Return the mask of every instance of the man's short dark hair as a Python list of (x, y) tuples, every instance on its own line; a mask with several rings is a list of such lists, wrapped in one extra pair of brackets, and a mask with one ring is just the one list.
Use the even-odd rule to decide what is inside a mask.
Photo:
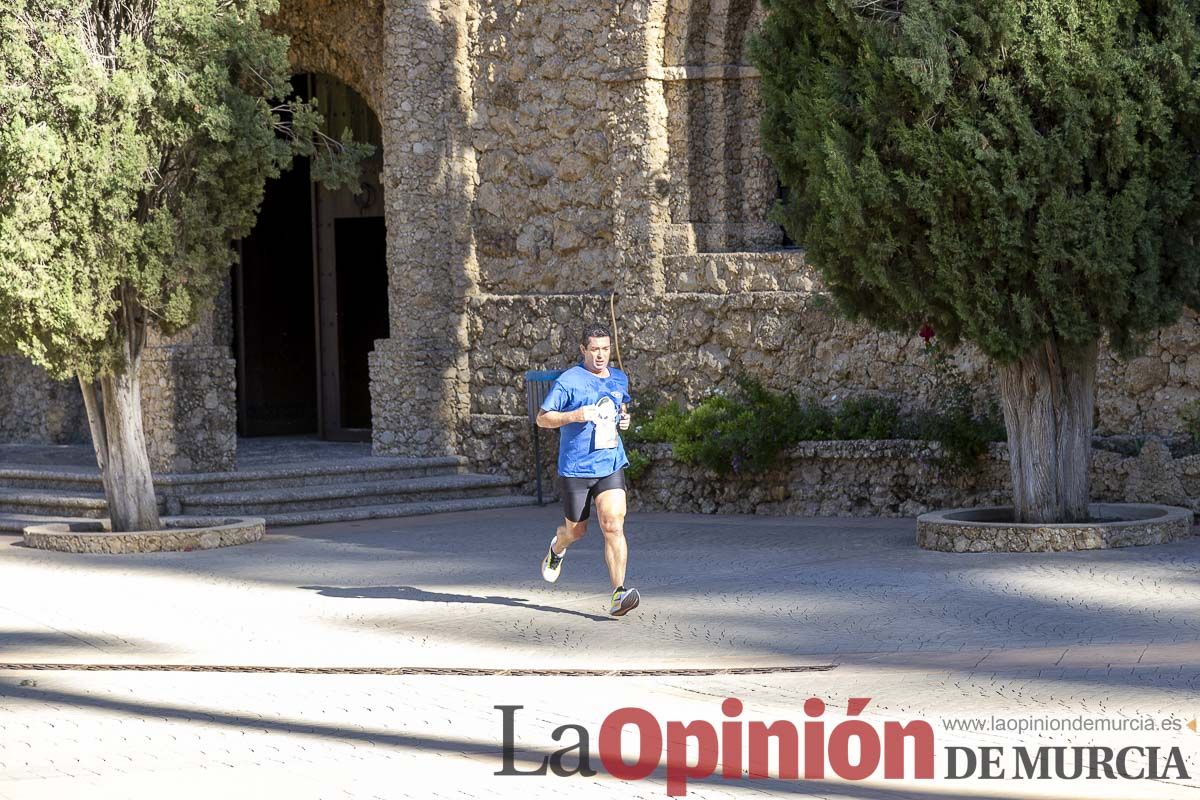
[(590, 338), (611, 337), (611, 333), (605, 325), (598, 323), (593, 323), (585, 326), (581, 335), (580, 344), (586, 347)]

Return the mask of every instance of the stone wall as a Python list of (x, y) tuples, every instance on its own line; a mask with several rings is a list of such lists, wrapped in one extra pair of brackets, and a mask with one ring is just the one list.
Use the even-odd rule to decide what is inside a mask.
[(72, 444), (90, 441), (87, 420), (78, 383), (74, 380), (52, 381), (45, 371), (18, 355), (0, 356), (0, 426), (0, 443), (55, 444)]
[[(567, 367), (576, 360), (575, 338), (583, 321), (608, 319), (607, 291), (617, 288), (621, 350), (637, 396), (696, 402), (711, 391), (731, 389), (738, 374), (750, 374), (777, 391), (792, 390), (830, 404), (857, 393), (887, 393), (909, 411), (926, 405), (933, 375), (922, 341), (915, 335), (876, 331), (838, 317), (800, 250), (779, 249), (783, 234), (768, 219), (777, 188), (758, 136), (758, 76), (746, 57), (747, 42), (763, 16), (762, 4), (753, 0), (663, 0), (631, 2), (613, 10), (560, 0), (534, 7), (513, 2), (478, 5), (467, 32), (471, 57), (471, 140), (479, 159), (471, 221), (477, 246), (478, 281), (466, 298), (469, 412), (460, 447), (480, 468), (532, 475), (531, 446), (523, 399), (524, 370)], [(1192, 315), (1151, 339), (1143, 355), (1128, 362), (1102, 353), (1096, 423), (1099, 434), (1179, 432), (1178, 408), (1200, 395), (1200, 341)], [(966, 347), (955, 358), (982, 400), (994, 394), (992, 368)]]
[[(830, 405), (855, 394), (883, 394), (897, 399), (905, 412), (926, 407), (933, 387), (930, 358), (919, 336), (880, 331), (842, 319), (836, 312), (798, 250), (758, 253), (697, 254), (666, 258), (668, 290), (660, 295), (622, 296), (616, 305), (620, 348), (636, 400), (679, 400), (690, 406), (714, 391), (731, 391), (739, 374), (752, 375), (774, 391), (792, 391)], [(524, 370), (562, 368), (577, 362), (576, 338), (584, 320), (609, 321), (608, 299), (604, 296), (479, 296), (470, 303), (471, 407), (470, 440), (485, 431), (505, 430), (511, 444), (498, 449), (486, 441), (466, 441), (464, 453), (484, 469), (531, 475), (531, 446), (524, 427)], [(1185, 403), (1200, 398), (1200, 327), (1190, 311), (1181, 322), (1156, 334), (1137, 357), (1125, 361), (1105, 349), (1100, 356), (1096, 421), (1097, 435), (1173, 436), (1184, 430), (1178, 414)], [(995, 396), (993, 368), (975, 351), (964, 347), (955, 354), (956, 364), (975, 386), (980, 404)]]
[(608, 66), (609, 22), (602, 7), (586, 0), (571, 0), (526, 4), (511, 2), (479, 3), (471, 45), (471, 143), (476, 153), (478, 186), (472, 216), (479, 266), (479, 290), (498, 293), (569, 292), (613, 285), (613, 182), (608, 168), (612, 158), (611, 125), (613, 100), (609, 85), (599, 79)]
[[(480, 469), (531, 475), (531, 444), (523, 397), (523, 371), (574, 364), (578, 331), (585, 321), (607, 320), (609, 291), (616, 289), (621, 352), (636, 400), (677, 399), (690, 405), (748, 373), (777, 391), (790, 390), (831, 404), (856, 393), (888, 393), (908, 411), (927, 403), (931, 377), (927, 354), (915, 332), (882, 333), (838, 317), (800, 249), (784, 249), (782, 233), (768, 218), (777, 188), (758, 135), (758, 76), (746, 58), (747, 42), (764, 14), (759, 0), (636, 0), (603, 6), (583, 0), (495, 0), (284, 0), (273, 24), (291, 37), (295, 69), (330, 74), (361, 91), (380, 118), (388, 256), (390, 338), (378, 341), (370, 362), (374, 452), (419, 456), (462, 452)], [(155, 418), (155, 465), (197, 470), (231, 463), (234, 403), (226, 321), (148, 353), (147, 413)], [(1127, 362), (1102, 354), (1096, 424), (1099, 434), (1169, 434), (1180, 431), (1179, 408), (1200, 395), (1200, 336), (1194, 314), (1150, 338), (1141, 354)], [(0, 440), (66, 441), (84, 431), (77, 393), (5, 363), (8, 389), (0, 407)], [(992, 369), (968, 349), (957, 359), (983, 399), (992, 392)]]
[[(234, 361), (231, 357), (231, 303), (228, 281), (211, 309), (192, 328), (168, 339), (152, 332), (143, 355), (141, 376), (143, 416), (151, 467), (157, 473), (232, 470), (236, 463), (236, 395)], [(91, 436), (78, 384), (74, 381), (52, 382), (45, 371), (20, 356), (5, 356), (0, 363), (0, 433), (0, 443), (55, 444), (91, 443)]]
[(1179, 323), (1163, 329), (1150, 336), (1141, 352), (1131, 359), (1124, 360), (1102, 350), (1098, 375), (1097, 432), (1108, 435), (1126, 434), (1139, 435), (1166, 434), (1183, 431), (1178, 412), (1185, 404), (1200, 399), (1200, 319), (1193, 311), (1186, 311)]
[[(804, 442), (785, 457), (781, 466), (763, 474), (726, 477), (673, 460), (669, 445), (643, 445), (638, 450), (653, 460), (644, 473), (630, 483), (631, 510), (703, 513), (740, 513), (812, 516), (868, 516), (913, 517), (934, 509), (1011, 504), (1006, 444), (994, 444), (975, 470), (962, 474), (945, 471), (937, 464), (938, 445), (907, 441)], [(1173, 458), (1164, 442), (1151, 438), (1134, 457), (1103, 449), (1094, 449), (1091, 476), (1093, 501), (1165, 503), (1200, 510), (1200, 455)]]
[(141, 375), (143, 412), (151, 469), (157, 473), (229, 471), (236, 466), (236, 371), (231, 349), (233, 328), (230, 280), (226, 281), (214, 300), (213, 307), (202, 314), (194, 326), (169, 338), (151, 330), (144, 352)]
[[(148, 347), (144, 354), (141, 378), (143, 414), (152, 469), (158, 473), (232, 470), (236, 462), (236, 419), (234, 362), (227, 348), (170, 345)], [(18, 356), (0, 358), (0, 372), (6, 389), (0, 393), (0, 443), (47, 444), (90, 443), (91, 437), (78, 383), (74, 381), (52, 382), (44, 371)]]
[(651, 56), (651, 67), (661, 65), (662, 90), (667, 108), (667, 168), (670, 187), (670, 221), (666, 242), (667, 253), (750, 251), (777, 247), (783, 240), (782, 230), (767, 218), (777, 195), (777, 180), (761, 145), (758, 122), (762, 112), (758, 71), (748, 63), (747, 47), (750, 35), (760, 25), (765, 11), (756, 0), (671, 0), (665, 4), (665, 24)]
[(779, 246), (784, 235), (781, 228), (767, 219), (777, 197), (777, 179), (762, 149), (757, 128), (762, 112), (757, 73), (746, 66), (682, 66), (666, 71), (665, 90), (668, 113), (668, 142), (671, 183), (671, 248), (686, 252), (754, 251)]
[(233, 470), (236, 465), (236, 388), (235, 363), (226, 348), (177, 345), (146, 348), (142, 369), (142, 403), (151, 467), (155, 473), (211, 472)]
[(465, 303), (478, 284), (476, 245), (470, 219), (475, 195), (476, 155), (470, 144), (470, 95), (469, 33), (478, 14), (472, 3), (452, 0), (433, 5), (395, 1), (385, 4), (383, 67), (388, 91), (376, 107), (382, 124), (389, 287), (389, 339), (377, 341), (370, 359), (373, 452), (383, 455), (436, 456), (460, 451), (469, 409)]

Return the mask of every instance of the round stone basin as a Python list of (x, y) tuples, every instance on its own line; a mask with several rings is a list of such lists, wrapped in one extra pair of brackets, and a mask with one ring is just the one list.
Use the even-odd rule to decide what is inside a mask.
[(1090, 521), (1075, 523), (1013, 523), (1011, 506), (999, 506), (935, 511), (918, 516), (917, 543), (921, 548), (951, 552), (1040, 552), (1100, 549), (1165, 543), (1189, 537), (1192, 533), (1193, 512), (1187, 508), (1153, 504), (1096, 503), (1089, 505)]
[(204, 550), (259, 541), (265, 533), (265, 519), (258, 517), (163, 517), (164, 530), (112, 533), (109, 520), (77, 520), (31, 525), (24, 529), (24, 544), (29, 547), (67, 552), (112, 554)]

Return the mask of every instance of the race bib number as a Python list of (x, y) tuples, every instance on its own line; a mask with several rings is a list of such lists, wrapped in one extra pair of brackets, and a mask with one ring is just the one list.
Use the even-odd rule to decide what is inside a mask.
[(594, 440), (596, 449), (610, 449), (618, 446), (618, 431), (617, 426), (619, 415), (617, 407), (609, 397), (603, 397), (597, 405), (598, 417), (595, 423), (595, 435)]

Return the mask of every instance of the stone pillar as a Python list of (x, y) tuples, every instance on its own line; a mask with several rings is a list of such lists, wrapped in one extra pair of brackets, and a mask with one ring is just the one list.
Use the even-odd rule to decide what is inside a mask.
[(466, 380), (465, 354), (462, 350), (445, 347), (442, 341), (393, 337), (377, 341), (374, 352), (370, 354), (373, 442), (373, 452), (378, 455), (429, 456), (459, 454), (462, 428), (469, 412), (469, 392)]
[(669, 200), (672, 177), (668, 160), (668, 116), (664, 90), (662, 46), (667, 0), (639, 1), (615, 6), (619, 12), (610, 18), (606, 47), (610, 68), (601, 74), (609, 116), (605, 123), (612, 142), (611, 179), (613, 195), (613, 248), (626, 307), (652, 309), (658, 304), (654, 299), (666, 292), (663, 258), (670, 219)]
[(474, 195), (475, 157), (467, 137), (470, 90), (466, 0), (388, 0), (384, 11), (386, 91), (380, 107), (383, 127), (385, 202), (388, 242), (390, 339), (377, 341), (370, 359), (374, 453), (382, 455), (430, 456), (457, 453), (469, 412), (466, 300), (475, 290), (478, 275), (469, 215)]
[(217, 299), (215, 309), (209, 312), (194, 326), (171, 338), (152, 333), (143, 355), (141, 378), (143, 413), (151, 468), (155, 474), (228, 471), (236, 469), (236, 371), (229, 344), (232, 328), (229, 317), (228, 283)]
[(143, 410), (151, 468), (155, 474), (230, 471), (236, 468), (236, 434), (235, 363), (225, 348), (182, 345), (148, 346), (144, 352), (141, 377)]

